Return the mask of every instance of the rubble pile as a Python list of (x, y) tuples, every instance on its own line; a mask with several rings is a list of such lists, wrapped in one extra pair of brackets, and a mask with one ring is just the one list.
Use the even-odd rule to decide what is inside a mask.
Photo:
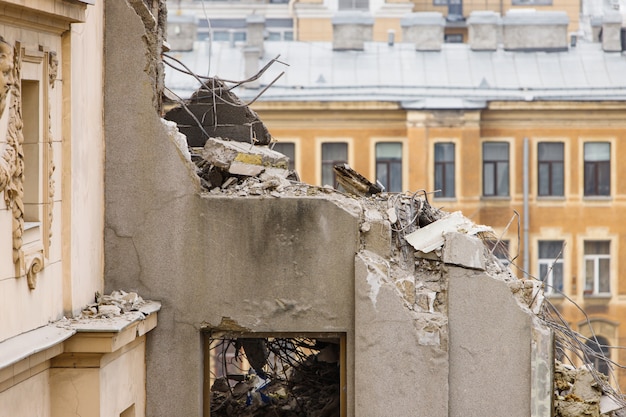
[[(264, 340), (263, 350), (266, 357), (259, 362), (259, 349), (252, 349), (256, 343), (247, 344), (236, 341), (235, 361), (242, 365), (248, 362), (251, 366), (248, 373), (230, 374), (216, 378), (211, 386), (211, 416), (230, 417), (257, 417), (266, 416), (289, 417), (329, 417), (339, 415), (340, 403), (340, 372), (338, 350), (338, 345), (322, 343), (325, 347), (304, 350), (312, 352), (305, 356), (300, 349), (296, 355), (293, 348), (287, 350), (286, 345), (293, 346), (289, 339), (281, 339), (282, 343), (269, 342), (265, 339), (253, 339), (257, 341)], [(273, 362), (273, 366), (268, 365)]]
[(582, 416), (597, 417), (624, 417), (626, 413), (618, 402), (614, 401), (612, 397), (603, 391), (602, 386), (608, 383), (607, 377), (587, 366), (576, 368), (564, 364), (557, 360), (555, 364), (554, 377), (555, 398), (554, 403), (554, 417), (578, 417)]
[(149, 304), (135, 292), (127, 292), (121, 290), (114, 291), (109, 295), (102, 295), (96, 291), (95, 299), (95, 303), (88, 304), (82, 311), (80, 318), (84, 319), (89, 318), (111, 318), (119, 316), (125, 313), (134, 312), (141, 312), (143, 306)]

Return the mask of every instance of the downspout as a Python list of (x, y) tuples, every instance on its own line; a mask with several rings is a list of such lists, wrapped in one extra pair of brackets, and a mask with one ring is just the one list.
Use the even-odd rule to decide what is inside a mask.
[(524, 137), (523, 142), (523, 269), (524, 273), (529, 274), (529, 141), (527, 137)]

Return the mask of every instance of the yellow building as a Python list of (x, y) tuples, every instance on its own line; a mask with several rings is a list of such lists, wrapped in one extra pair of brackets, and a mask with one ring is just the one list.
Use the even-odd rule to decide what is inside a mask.
[[(237, 42), (246, 41), (246, 17), (252, 15), (265, 19), (268, 40), (331, 41), (333, 34), (333, 19), (338, 14), (349, 11), (366, 12), (374, 21), (373, 40), (387, 42), (392, 31), (396, 41), (403, 40), (402, 17), (411, 12), (433, 12), (441, 14), (444, 18), (442, 23), (446, 42), (467, 42), (469, 37), (467, 20), (474, 11), (490, 11), (505, 16), (508, 12), (532, 9), (545, 12), (562, 11), (569, 17), (568, 32), (591, 39), (598, 31), (595, 20), (620, 9), (617, 0), (612, 6), (593, 0), (574, 1), (570, 0), (302, 0), (295, 1), (279, 0), (252, 1), (248, 0), (214, 0), (207, 4), (191, 0), (183, 0), (170, 7), (170, 30), (180, 22), (180, 17), (195, 17), (198, 39), (212, 38), (217, 41), (231, 40)], [(175, 33), (170, 32), (170, 39)]]
[[(569, 47), (563, 20), (539, 29), (552, 35), (536, 40), (537, 26), (516, 24), (518, 37), (499, 45), (489, 44), (489, 32), (497, 30), (494, 24), (464, 45), (443, 44), (436, 50), (422, 50), (420, 43), (389, 44), (365, 41), (348, 52), (328, 43), (266, 42), (259, 66), (277, 54), (290, 68), (274, 64), (264, 75), (259, 88), (264, 88), (282, 71), (286, 71), (253, 105), (277, 142), (273, 148), (291, 156), (303, 182), (334, 185), (332, 165), (346, 163), (372, 181), (378, 180), (389, 192), (427, 190), (433, 204), (448, 211), (460, 210), (475, 222), (493, 226), (507, 248), (514, 273), (521, 277), (527, 274), (545, 281), (548, 297), (574, 329), (588, 337), (592, 334), (585, 315), (569, 299), (586, 311), (600, 346), (589, 341), (591, 349), (603, 349), (615, 362), (626, 363), (624, 351), (603, 346), (626, 346), (626, 279), (626, 265), (619, 261), (626, 253), (620, 242), (626, 231), (620, 216), (626, 197), (625, 171), (618, 162), (626, 150), (626, 81), (619, 75), (626, 73), (626, 58), (616, 44), (620, 25), (605, 21), (603, 43), (582, 43)], [(216, 76), (227, 67), (242, 80), (253, 73), (241, 50), (215, 42), (212, 66)], [(168, 87), (184, 96), (185, 88), (171, 72), (166, 80)], [(257, 87), (238, 91), (244, 99), (251, 99), (261, 92)], [(616, 369), (622, 385), (626, 384), (626, 373)], [(199, 53), (192, 53), (175, 55), (182, 60)], [(505, 258), (507, 251), (499, 249), (494, 252)]]

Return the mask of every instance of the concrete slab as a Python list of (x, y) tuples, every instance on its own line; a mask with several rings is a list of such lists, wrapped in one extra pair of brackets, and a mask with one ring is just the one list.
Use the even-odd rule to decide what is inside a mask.
[(461, 266), (473, 269), (485, 270), (485, 247), (482, 241), (477, 237), (456, 232), (444, 233), (443, 263)]

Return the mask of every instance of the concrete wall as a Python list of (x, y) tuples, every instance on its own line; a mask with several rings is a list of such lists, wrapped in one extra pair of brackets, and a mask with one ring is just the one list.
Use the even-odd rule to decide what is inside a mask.
[[(476, 272), (452, 266), (449, 274), (438, 259), (427, 268), (415, 270), (415, 258), (395, 247), (385, 216), (364, 209), (359, 200), (341, 196), (295, 197), (240, 197), (202, 193), (194, 169), (181, 152), (174, 133), (159, 119), (152, 98), (155, 91), (145, 64), (152, 58), (142, 42), (146, 29), (139, 15), (123, 0), (107, 2), (106, 51), (115, 51), (106, 56), (105, 101), (106, 159), (105, 277), (106, 289), (136, 290), (145, 297), (162, 301), (159, 323), (147, 343), (147, 416), (202, 416), (203, 364), (202, 330), (235, 326), (248, 332), (344, 332), (347, 340), (347, 414), (363, 416), (399, 415), (438, 416), (457, 415), (476, 400), (463, 393), (501, 393), (504, 377), (514, 379), (499, 416), (530, 410), (530, 315), (520, 310), (507, 286), (481, 272), (479, 280), (470, 280)], [(468, 289), (455, 282), (455, 294), (469, 292), (486, 301), (480, 303), (456, 301), (450, 304), (450, 321), (472, 322), (476, 335), (466, 335), (455, 326), (448, 343), (447, 279), (467, 280)], [(494, 360), (490, 357), (501, 348), (518, 361), (508, 373), (501, 369), (509, 356)], [(475, 348), (479, 334), (493, 335), (489, 351)], [(507, 319), (505, 328), (488, 320), (502, 316)], [(462, 356), (467, 348), (477, 358), (467, 361)], [(363, 229), (363, 218), (371, 219)], [(484, 291), (498, 291), (497, 296)]]

